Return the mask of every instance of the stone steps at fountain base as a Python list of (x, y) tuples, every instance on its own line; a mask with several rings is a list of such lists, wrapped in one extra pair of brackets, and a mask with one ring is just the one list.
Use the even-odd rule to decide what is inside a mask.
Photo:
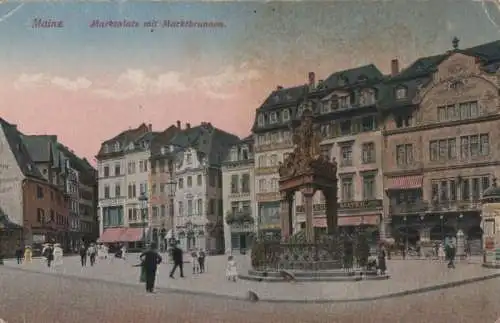
[[(365, 280), (384, 280), (389, 279), (389, 275), (377, 275), (377, 271), (369, 271), (361, 273), (361, 271), (328, 270), (330, 271), (290, 271), (295, 277), (295, 281), (302, 282), (322, 281), (337, 282), (346, 282), (350, 281), (353, 282)], [(245, 280), (261, 282), (284, 282), (285, 280), (279, 272), (275, 271), (263, 271), (249, 270), (247, 274), (240, 274), (238, 278)]]

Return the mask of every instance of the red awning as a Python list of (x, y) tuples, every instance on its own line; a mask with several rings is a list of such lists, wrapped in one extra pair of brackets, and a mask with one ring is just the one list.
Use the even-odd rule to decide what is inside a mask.
[(389, 178), (387, 188), (387, 190), (395, 190), (410, 189), (421, 188), (422, 186), (423, 180), (423, 176), (419, 175), (417, 176), (403, 176), (391, 178)]
[(134, 242), (142, 240), (142, 236), (143, 230), (142, 228), (125, 228), (125, 232), (121, 235), (120, 240), (122, 242)]
[(107, 228), (109, 229), (105, 229), (103, 233), (98, 240), (98, 242), (109, 243), (120, 242), (121, 237), (125, 231), (127, 229), (123, 228)]

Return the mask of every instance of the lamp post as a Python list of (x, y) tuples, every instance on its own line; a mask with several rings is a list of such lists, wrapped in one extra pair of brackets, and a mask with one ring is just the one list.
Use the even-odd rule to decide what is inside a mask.
[(145, 193), (146, 192), (141, 192), (141, 194), (138, 198), (140, 202), (141, 214), (142, 221), (143, 247), (147, 246), (146, 245), (146, 219), (147, 215), (148, 199)]
[(170, 179), (167, 184), (167, 192), (169, 199), (169, 219), (170, 225), (172, 232), (169, 243), (171, 245), (176, 244), (175, 228), (174, 217), (174, 200), (177, 186), (177, 182), (176, 181), (172, 179), (172, 170), (170, 166), (169, 169), (170, 167), (169, 173), (170, 171)]
[(444, 245), (444, 216), (442, 215), (440, 215), (440, 219), (441, 233), (442, 242)]
[(457, 218), (457, 223), (456, 244), (456, 254), (459, 259), (464, 259), (465, 253), (465, 237), (463, 232), (461, 228), (461, 223), (463, 216), (462, 212)]
[[(424, 248), (422, 241), (424, 240), (423, 237), (422, 238), (424, 226), (424, 216), (423, 214), (419, 216), (420, 220), (420, 253), (420, 257), (423, 258), (425, 257)], [(427, 240), (427, 236), (426, 238), (425, 240)]]
[(404, 216), (403, 218), (405, 225), (405, 243), (403, 253), (403, 259), (406, 259), (406, 254), (408, 251), (408, 229), (407, 216)]

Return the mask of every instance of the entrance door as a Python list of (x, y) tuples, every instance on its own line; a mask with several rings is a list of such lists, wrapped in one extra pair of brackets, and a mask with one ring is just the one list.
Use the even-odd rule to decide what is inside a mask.
[(240, 234), (239, 238), (240, 242), (240, 249), (247, 249), (247, 243), (246, 234)]

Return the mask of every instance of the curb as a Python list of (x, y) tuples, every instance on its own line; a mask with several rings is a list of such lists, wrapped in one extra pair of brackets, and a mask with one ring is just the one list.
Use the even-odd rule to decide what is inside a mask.
[[(314, 304), (324, 304), (347, 303), (364, 302), (389, 299), (424, 293), (443, 289), (447, 289), (469, 284), (494, 279), (500, 277), (500, 273), (497, 273), (479, 277), (475, 277), (458, 281), (420, 288), (413, 289), (400, 292), (390, 293), (382, 295), (367, 297), (343, 299), (306, 299), (302, 300), (294, 299), (282, 299), (260, 298), (259, 302), (267, 303)], [(8, 266), (1, 266), (0, 269), (5, 269), (15, 271), (23, 271), (43, 275), (49, 275), (58, 277), (75, 279), (84, 282), (94, 282), (98, 281), (125, 287), (143, 287), (141, 282), (133, 284), (129, 283), (113, 281), (97, 278), (84, 277), (61, 273), (49, 272), (43, 272), (22, 268), (16, 268)], [(236, 296), (211, 292), (199, 291), (192, 291), (183, 289), (164, 287), (157, 287), (156, 290), (160, 292), (169, 292), (184, 295), (188, 295), (201, 296), (229, 300), (248, 301), (247, 296)]]

